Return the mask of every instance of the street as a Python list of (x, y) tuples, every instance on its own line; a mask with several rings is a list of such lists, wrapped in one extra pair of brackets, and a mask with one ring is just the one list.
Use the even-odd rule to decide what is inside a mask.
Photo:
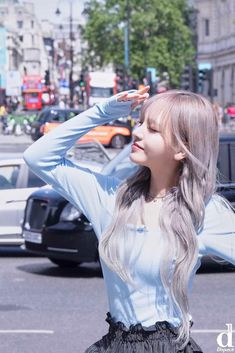
[[(32, 138), (28, 135), (22, 134), (21, 136), (7, 135), (1, 135), (0, 133), (0, 154), (1, 158), (7, 158), (7, 156), (9, 156), (13, 157), (17, 155), (18, 157), (21, 156), (24, 151), (29, 145), (33, 143)], [(112, 148), (108, 148), (106, 149), (111, 158), (115, 156), (120, 150)]]
[[(1, 250), (0, 269), (1, 286), (0, 297), (0, 352), (9, 353), (68, 353), (72, 352), (81, 353), (90, 345), (102, 337), (107, 331), (108, 325), (104, 320), (107, 310), (107, 303), (102, 276), (98, 264), (90, 264), (86, 263), (75, 269), (61, 269), (50, 263), (48, 259), (37, 257), (26, 257), (19, 253)], [(201, 267), (200, 273), (196, 275), (190, 302), (191, 312), (194, 322), (192, 329), (192, 336), (202, 348), (204, 353), (215, 353), (217, 348), (216, 338), (219, 333), (226, 328), (225, 323), (235, 323), (233, 314), (235, 309), (234, 296), (235, 289), (234, 272), (231, 266), (218, 266), (212, 265), (205, 270)], [(212, 330), (217, 330), (217, 332), (208, 332)]]
[[(168, 315), (180, 318), (188, 293), (189, 309), (193, 324), (189, 332), (204, 353), (235, 352), (235, 273), (234, 214), (226, 208), (227, 200), (235, 212), (235, 0), (130, 1), (18, 0), (0, 0), (0, 284), (0, 353), (81, 353), (108, 333), (107, 312), (117, 310), (121, 321), (133, 315), (140, 324), (148, 326), (149, 318), (156, 313), (158, 321), (168, 320)], [(147, 290), (144, 295), (133, 287), (127, 289), (108, 268), (104, 266), (104, 275), (110, 286), (110, 298), (106, 298), (106, 290), (100, 265), (97, 239), (103, 239), (103, 252), (116, 268), (122, 270), (128, 257)], [(179, 353), (178, 349), (148, 349), (146, 340), (131, 339), (127, 333), (129, 348), (102, 349), (114, 353)], [(189, 264), (197, 242), (203, 255), (200, 268), (192, 273)], [(164, 280), (161, 266), (167, 252), (176, 265), (169, 277)], [(28, 165), (22, 160), (23, 153), (35, 140), (49, 133), (48, 137), (37, 144), (24, 155)], [(192, 343), (182, 353), (199, 353)], [(50, 131), (63, 124), (64, 128), (50, 135)], [(184, 324), (179, 338), (187, 336)], [(172, 297), (166, 292), (172, 282)], [(173, 298), (173, 316), (169, 301)], [(161, 288), (162, 281), (168, 288)], [(93, 353), (101, 352), (98, 347)]]
[[(72, 352), (83, 353), (87, 347), (102, 337), (108, 331), (108, 325), (105, 321), (106, 314), (108, 307), (102, 275), (98, 263), (84, 263), (76, 269), (62, 269), (55, 266), (46, 258), (30, 256), (21, 251), (14, 249), (0, 248), (0, 276), (1, 280), (0, 303), (0, 352), (9, 353), (68, 353)], [(190, 299), (190, 306), (194, 324), (192, 328), (192, 336), (201, 347), (205, 353), (213, 353), (217, 351), (217, 346), (216, 338), (220, 332), (227, 329), (226, 324), (232, 323), (235, 328), (234, 315), (235, 310), (234, 295), (235, 290), (234, 271), (234, 265), (218, 265), (205, 259), (195, 278), (192, 293)], [(2, 158), (11, 155), (22, 155), (23, 150), (32, 142), (29, 136), (1, 136), (0, 151)], [(108, 149), (108, 153), (114, 156), (118, 150)]]

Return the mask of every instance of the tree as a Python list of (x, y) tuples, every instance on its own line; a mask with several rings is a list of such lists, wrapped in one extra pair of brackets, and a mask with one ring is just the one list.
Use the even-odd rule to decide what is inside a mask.
[[(132, 77), (139, 78), (144, 76), (146, 67), (155, 67), (160, 74), (167, 71), (170, 78), (170, 83), (172, 87), (178, 86), (181, 74), (184, 68), (194, 57), (194, 49), (192, 41), (192, 33), (186, 23), (188, 9), (185, 0), (129, 0), (130, 16), (130, 33), (129, 37), (130, 49), (130, 70)], [(88, 63), (93, 67), (103, 67), (108, 64), (121, 65), (124, 61), (124, 32), (123, 28), (125, 24), (127, 10), (126, 5), (128, 0), (105, 0), (101, 1), (91, 0), (86, 3), (84, 13), (87, 20), (82, 32), (83, 39), (87, 41), (88, 47), (84, 58), (84, 62)]]

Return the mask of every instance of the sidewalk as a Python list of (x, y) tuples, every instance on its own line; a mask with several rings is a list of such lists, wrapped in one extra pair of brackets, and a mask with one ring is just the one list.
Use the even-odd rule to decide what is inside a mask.
[(19, 145), (23, 144), (24, 145), (28, 145), (33, 143), (33, 141), (29, 135), (27, 135), (23, 134), (19, 136), (11, 135), (5, 135), (1, 134), (0, 137), (0, 145), (10, 145), (14, 144), (15, 145)]

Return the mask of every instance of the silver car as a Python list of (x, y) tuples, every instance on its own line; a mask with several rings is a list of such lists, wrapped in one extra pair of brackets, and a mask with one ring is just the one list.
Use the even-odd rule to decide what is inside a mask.
[[(0, 246), (15, 246), (22, 245), (24, 242), (22, 236), (22, 228), (21, 228), (26, 202), (29, 196), (40, 187), (44, 186), (46, 184), (32, 172), (24, 162), (23, 158), (9, 158), (0, 160)], [(85, 142), (76, 144), (68, 153), (67, 157), (74, 161), (75, 163), (79, 161), (79, 165), (86, 167), (98, 172), (102, 169), (104, 165), (110, 161), (110, 158), (102, 145), (97, 141), (93, 141), (91, 142)]]
[(27, 166), (22, 158), (18, 158), (14, 159), (10, 159), (0, 160), (0, 245), (20, 245), (23, 243), (21, 235), (21, 224), (27, 199), (32, 192), (45, 184), (42, 180), (35, 175)]

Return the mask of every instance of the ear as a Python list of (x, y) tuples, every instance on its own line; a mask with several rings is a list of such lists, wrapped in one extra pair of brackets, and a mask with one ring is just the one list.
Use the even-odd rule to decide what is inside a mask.
[(184, 159), (185, 157), (186, 159), (186, 153), (184, 152), (178, 152), (174, 155), (174, 159), (177, 161), (180, 161)]

